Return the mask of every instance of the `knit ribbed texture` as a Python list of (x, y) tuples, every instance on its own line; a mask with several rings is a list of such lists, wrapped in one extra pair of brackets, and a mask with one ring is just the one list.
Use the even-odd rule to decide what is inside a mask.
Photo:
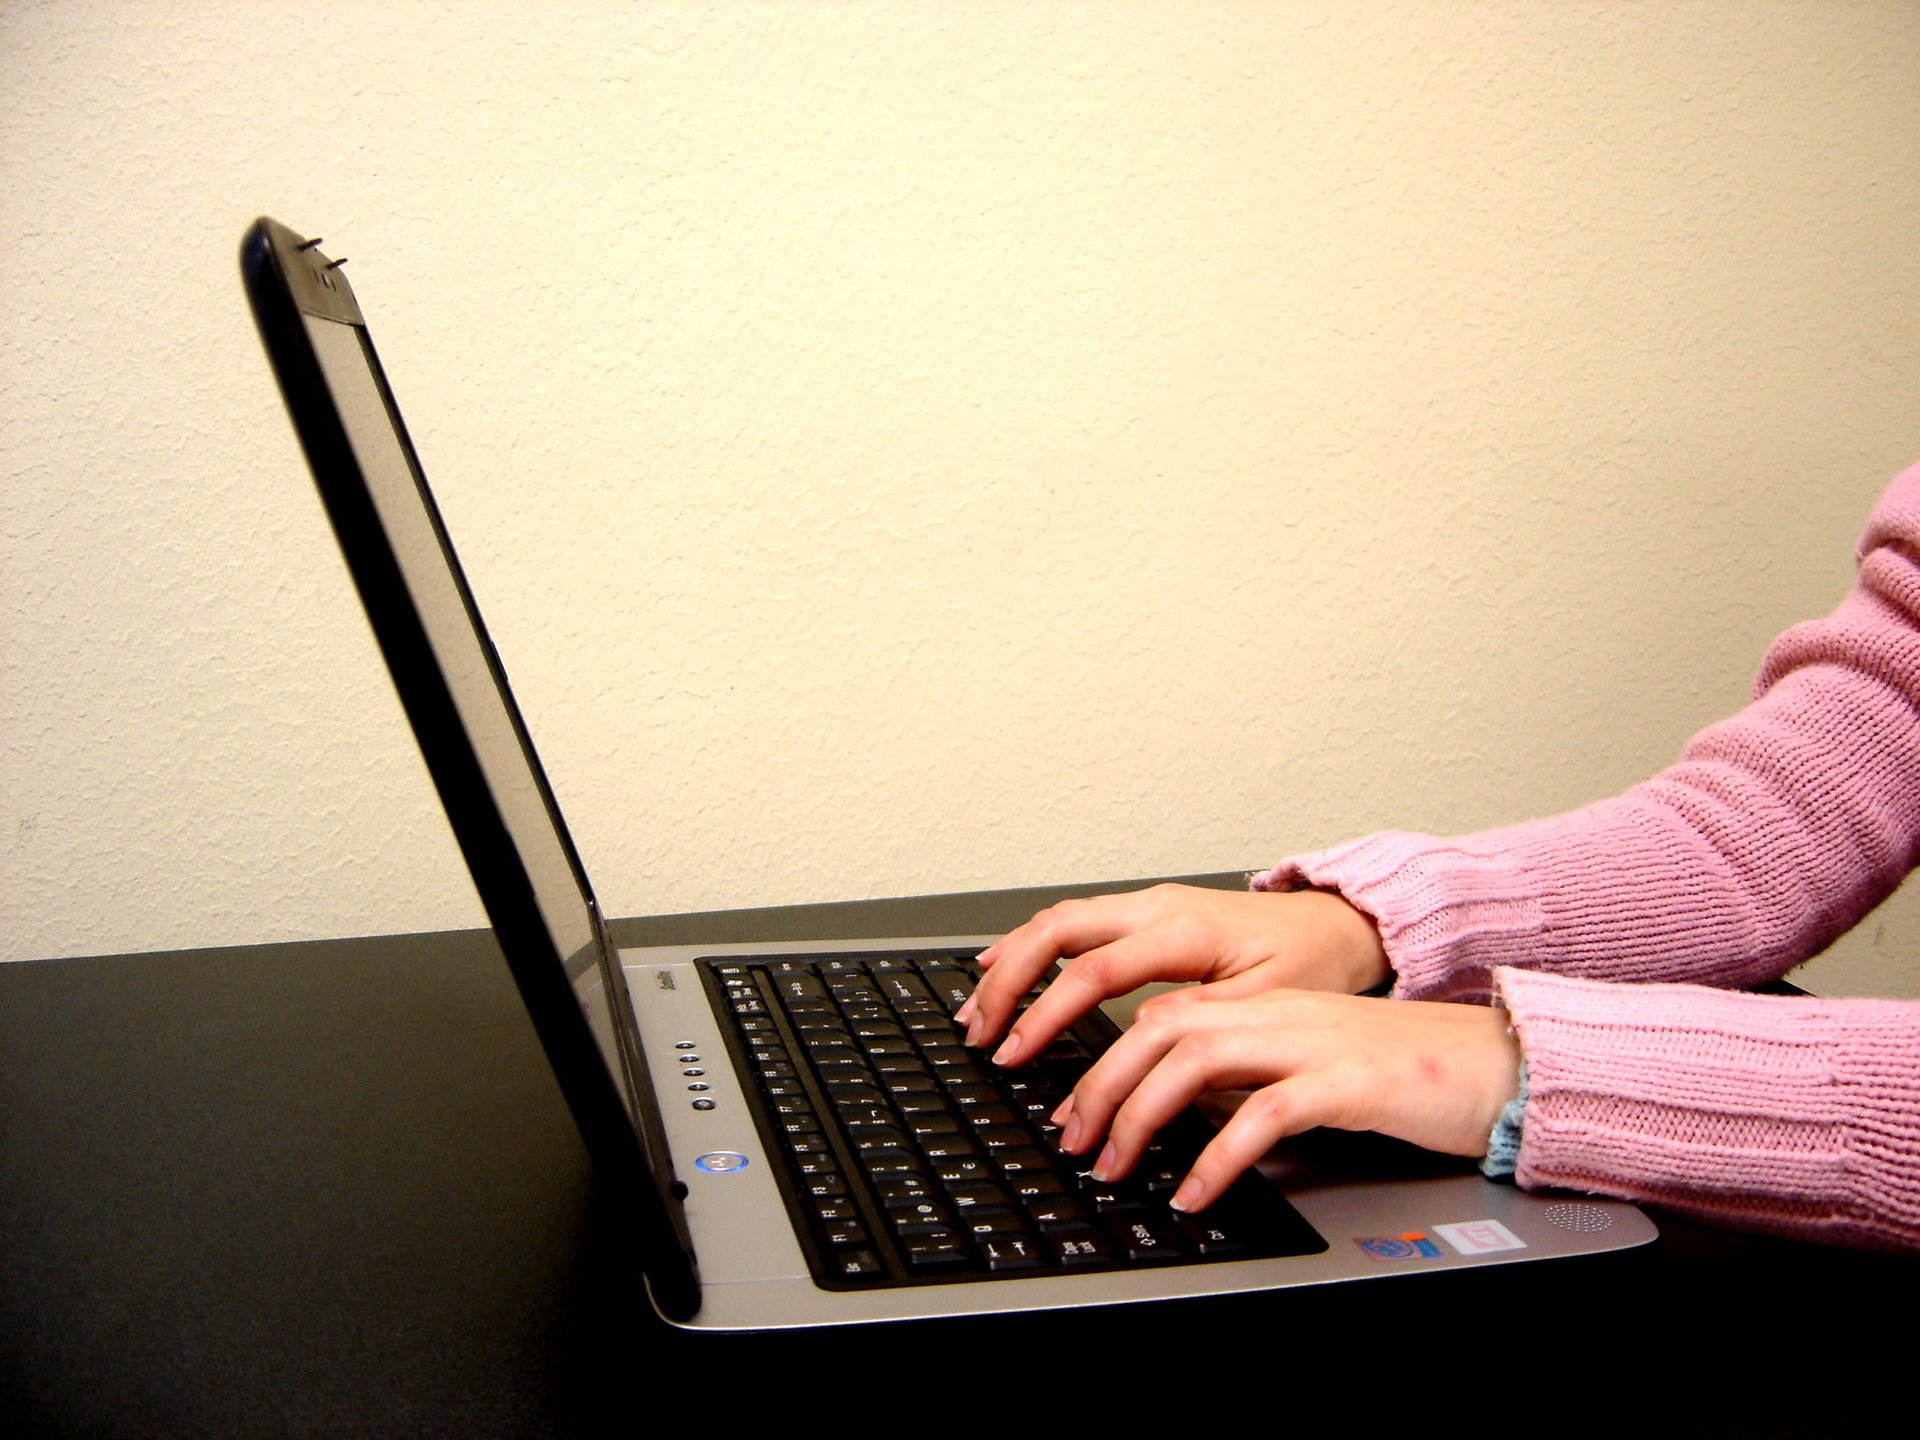
[(1676, 1208), (1744, 1228), (1890, 1248), (1920, 1248), (1920, 1004), (1759, 996), (1680, 985), (1623, 986), (1503, 969), (1497, 987), (1525, 1049), (1529, 1091), (1515, 1176), (1519, 1184), (1601, 1192)]
[[(1855, 1242), (1920, 1247), (1920, 1134), (1913, 1126), (1920, 1061), (1920, 1005), (1879, 1001), (1773, 1001), (1647, 981), (1733, 987), (1773, 980), (1829, 943), (1888, 895), (1920, 855), (1920, 465), (1888, 488), (1863, 539), (1858, 584), (1830, 617), (1790, 629), (1768, 652), (1751, 706), (1693, 739), (1677, 765), (1621, 796), (1563, 816), (1455, 839), (1391, 832), (1288, 861), (1254, 880), (1257, 889), (1285, 889), (1304, 883), (1335, 890), (1376, 920), (1403, 998), (1489, 1000), (1497, 988), (1515, 1012), (1532, 1081), (1518, 1179), (1657, 1200), (1735, 1224)], [(1578, 984), (1528, 971), (1631, 984)]]

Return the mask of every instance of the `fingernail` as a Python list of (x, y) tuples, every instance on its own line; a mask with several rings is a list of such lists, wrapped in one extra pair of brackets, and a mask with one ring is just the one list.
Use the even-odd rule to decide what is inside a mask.
[(1073, 1113), (1074, 1105), (1073, 1098), (1070, 1094), (1056, 1109), (1049, 1118), (1052, 1123), (1064, 1126)]
[(1090, 1172), (1095, 1179), (1105, 1183), (1110, 1180), (1109, 1172), (1117, 1159), (1116, 1148), (1110, 1140), (1101, 1152)]
[(975, 958), (976, 963), (990, 964), (1004, 942), (996, 942), (978, 953)]
[(1062, 1151), (1069, 1154), (1076, 1153), (1081, 1143), (1083, 1127), (1082, 1122), (1074, 1118), (1069, 1118), (1066, 1122), (1060, 1138), (1059, 1145)]
[(992, 1057), (992, 1063), (1002, 1066), (1012, 1065), (1022, 1049), (1021, 1037), (1016, 1033), (1011, 1033)]
[(1204, 1186), (1194, 1177), (1190, 1175), (1182, 1183), (1168, 1204), (1176, 1211), (1186, 1212), (1195, 1207), (1204, 1197)]
[(970, 995), (954, 1013), (954, 1018), (956, 1022), (964, 1025), (970, 1023), (976, 1007), (976, 1000), (974, 996)]

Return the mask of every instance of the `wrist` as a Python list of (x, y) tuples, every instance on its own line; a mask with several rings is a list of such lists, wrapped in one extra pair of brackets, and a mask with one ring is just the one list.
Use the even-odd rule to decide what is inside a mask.
[(1304, 886), (1289, 896), (1310, 909), (1323, 936), (1322, 953), (1327, 955), (1336, 971), (1329, 986), (1353, 995), (1388, 987), (1396, 977), (1374, 919), (1335, 890)]

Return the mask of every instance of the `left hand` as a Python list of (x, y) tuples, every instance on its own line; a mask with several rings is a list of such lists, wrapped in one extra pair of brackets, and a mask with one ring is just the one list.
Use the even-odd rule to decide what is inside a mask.
[[(1248, 893), (1163, 884), (1134, 892), (1064, 901), (1046, 908), (979, 954), (984, 976), (955, 1018), (968, 1026), (967, 1045), (987, 1046), (1013, 1022), (994, 1058), (1000, 1064), (1018, 1064), (1038, 1054), (1067, 1026), (1104, 999), (1126, 993), (1149, 981), (1205, 981), (1211, 994), (1249, 996), (1265, 990), (1291, 987), (1357, 993), (1390, 978), (1393, 973), (1373, 921), (1335, 893), (1315, 890)], [(1061, 958), (1067, 962), (1022, 1015), (1016, 1008), (1021, 998)]]
[(1280, 1139), (1318, 1126), (1376, 1131), (1445, 1153), (1484, 1156), (1495, 1119), (1517, 1092), (1520, 1046), (1502, 1009), (1465, 1004), (1404, 1001), (1285, 989), (1245, 999), (1217, 998), (1203, 986), (1156, 997), (1142, 1005), (1134, 1024), (1088, 1072), (1055, 1114), (1065, 1151), (1084, 1154), (1108, 1136), (1092, 1171), (1100, 1179), (1117, 1180), (1133, 1169), (1151, 1136), (1206, 1090), (1250, 1089), (1254, 1092), (1202, 1152), (1171, 1202), (1189, 1213), (1206, 1207)]

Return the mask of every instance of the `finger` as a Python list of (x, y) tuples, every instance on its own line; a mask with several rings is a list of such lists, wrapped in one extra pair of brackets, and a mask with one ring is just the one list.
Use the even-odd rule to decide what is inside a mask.
[[(1130, 1121), (1112, 1158), (1129, 1170), (1152, 1134), (1207, 1088), (1235, 1083), (1255, 1043), (1242, 1042), (1229, 1058), (1220, 1048), (1219, 1031), (1238, 1030), (1254, 1033), (1247, 1007), (1203, 1007), (1184, 998), (1194, 991), (1158, 998), (1142, 1008), (1134, 1024), (1084, 1075), (1072, 1094), (1072, 1114), (1062, 1131), (1062, 1148), (1073, 1154), (1083, 1153), (1118, 1124), (1119, 1113), (1127, 1109)], [(1125, 1169), (1110, 1172), (1097, 1162), (1102, 1178), (1117, 1178)]]
[(990, 1042), (1003, 1031), (1020, 999), (1061, 955), (1060, 946), (1068, 940), (1057, 913), (1065, 907), (1061, 905), (1044, 910), (985, 949), (978, 958), (985, 971), (972, 993), (956, 1013), (956, 1019), (969, 1027), (965, 1043), (976, 1047)]
[(1071, 1024), (1106, 999), (1126, 994), (1151, 981), (1185, 981), (1203, 978), (1211, 969), (1211, 956), (1206, 951), (1184, 948), (1181, 939), (1169, 936), (1166, 927), (1156, 926), (1132, 933), (1069, 960), (1055, 978), (1016, 1021), (1005, 1044), (993, 1055), (996, 1064), (1013, 1065), (1030, 1061)]
[(966, 1043), (973, 1046), (986, 1045), (1003, 1033), (1019, 1001), (1059, 958), (1078, 955), (1115, 939), (1137, 925), (1133, 894), (1062, 902), (1041, 912), (987, 949), (994, 959), (960, 1012), (969, 1028)]
[(1252, 1093), (1202, 1151), (1170, 1202), (1172, 1208), (1189, 1213), (1203, 1210), (1222, 1195), (1242, 1173), (1256, 1164), (1280, 1140), (1326, 1123), (1341, 1112), (1343, 1088), (1337, 1075), (1325, 1070), (1308, 1070), (1270, 1084)]
[(1154, 1135), (1208, 1090), (1241, 1088), (1270, 1082), (1293, 1073), (1297, 1062), (1286, 1037), (1266, 1027), (1253, 1027), (1236, 1018), (1229, 1027), (1207, 1027), (1207, 1013), (1196, 1006), (1193, 1018), (1202, 1026), (1181, 1036), (1137, 1083), (1112, 1118), (1107, 1145), (1092, 1170), (1099, 1179), (1116, 1180), (1132, 1170)]
[(1169, 1026), (1135, 1021), (1082, 1076), (1079, 1082), (1052, 1118), (1063, 1127), (1057, 1143), (1062, 1152), (1078, 1156), (1092, 1150), (1105, 1136), (1114, 1113), (1179, 1038), (1179, 1032)]

